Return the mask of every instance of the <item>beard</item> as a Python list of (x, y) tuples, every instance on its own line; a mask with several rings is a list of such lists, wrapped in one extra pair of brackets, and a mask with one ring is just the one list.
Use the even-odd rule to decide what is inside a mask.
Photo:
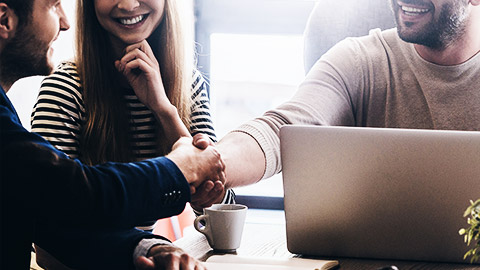
[[(467, 10), (468, 2), (461, 0), (455, 0), (451, 3), (447, 3), (442, 6), (439, 15), (437, 19), (433, 18), (429, 23), (414, 33), (409, 33), (405, 30), (414, 24), (413, 23), (405, 22), (405, 26), (399, 23), (400, 20), (399, 13), (402, 12), (394, 0), (392, 0), (392, 7), (396, 7), (394, 9), (398, 35), (403, 40), (407, 42), (422, 45), (437, 50), (444, 49), (453, 43), (465, 33), (468, 16), (467, 15)], [(412, 0), (402, 0), (406, 4), (422, 3), (424, 1)]]
[(6, 85), (11, 85), (16, 81), (24, 77), (39, 75), (43, 76), (48, 75), (52, 72), (53, 67), (48, 58), (49, 44), (39, 39), (31, 28), (26, 25), (20, 27), (13, 38), (5, 46), (0, 55), (0, 80)]

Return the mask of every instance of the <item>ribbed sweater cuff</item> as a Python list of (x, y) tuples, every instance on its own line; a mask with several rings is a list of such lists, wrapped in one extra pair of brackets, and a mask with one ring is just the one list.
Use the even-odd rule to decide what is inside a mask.
[(270, 177), (274, 175), (276, 170), (274, 163), (275, 159), (275, 155), (273, 150), (266, 137), (261, 131), (266, 129), (266, 127), (262, 127), (261, 123), (253, 121), (242, 125), (238, 128), (230, 132), (241, 132), (246, 134), (252, 137), (259, 145), (265, 156), (265, 170), (263, 174), (262, 179)]

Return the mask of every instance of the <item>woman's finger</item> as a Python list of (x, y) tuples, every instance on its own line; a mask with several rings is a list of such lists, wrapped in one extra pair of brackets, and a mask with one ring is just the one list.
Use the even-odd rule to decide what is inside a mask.
[(120, 63), (124, 66), (125, 66), (129, 63), (137, 59), (139, 59), (143, 61), (153, 68), (154, 69), (158, 69), (158, 63), (157, 61), (150, 58), (144, 53), (138, 49), (131, 51), (126, 54), (120, 59)]
[(142, 40), (144, 41), (127, 46), (124, 51), (125, 51), (125, 55), (126, 54), (133, 50), (138, 49), (145, 53), (147, 55), (152, 58), (156, 58), (155, 57), (152, 50), (150, 46), (146, 40)]
[(144, 61), (141, 59), (134, 59), (126, 64), (123, 70), (123, 73), (126, 75), (132, 72), (132, 70), (138, 69), (146, 73), (147, 74), (152, 74), (154, 71), (154, 69)]

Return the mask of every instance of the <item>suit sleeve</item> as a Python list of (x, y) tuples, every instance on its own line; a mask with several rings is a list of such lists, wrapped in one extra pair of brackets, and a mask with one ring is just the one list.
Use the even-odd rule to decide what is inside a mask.
[(41, 137), (24, 129), (19, 122), (12, 120), (12, 113), (0, 105), (0, 147), (1, 151), (0, 168), (2, 187), (2, 194), (6, 195), (10, 205), (20, 205), (40, 219), (48, 219), (54, 221), (68, 222), (73, 226), (93, 224), (100, 226), (123, 228), (129, 228), (144, 222), (181, 213), (185, 205), (190, 199), (190, 192), (188, 183), (179, 169), (172, 161), (164, 157), (129, 164), (109, 163), (92, 167), (85, 166), (78, 161), (69, 159), (65, 155), (50, 145)]

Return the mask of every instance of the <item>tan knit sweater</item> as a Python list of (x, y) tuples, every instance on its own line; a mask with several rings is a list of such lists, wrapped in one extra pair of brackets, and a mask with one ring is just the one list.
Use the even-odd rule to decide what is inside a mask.
[(238, 130), (250, 134), (260, 145), (266, 156), (266, 165), (265, 178), (281, 171), (280, 152), (278, 133), (280, 126), (288, 124), (303, 124), (374, 127), (389, 127), (429, 129), (480, 130), (480, 55), (476, 55), (466, 62), (455, 66), (440, 66), (426, 61), (419, 56), (412, 44), (404, 42), (399, 38), (395, 28), (382, 32), (377, 29), (371, 31), (370, 35), (358, 38), (349, 38), (336, 45), (315, 64), (293, 98), (275, 109), (267, 112), (261, 117), (242, 125)]

